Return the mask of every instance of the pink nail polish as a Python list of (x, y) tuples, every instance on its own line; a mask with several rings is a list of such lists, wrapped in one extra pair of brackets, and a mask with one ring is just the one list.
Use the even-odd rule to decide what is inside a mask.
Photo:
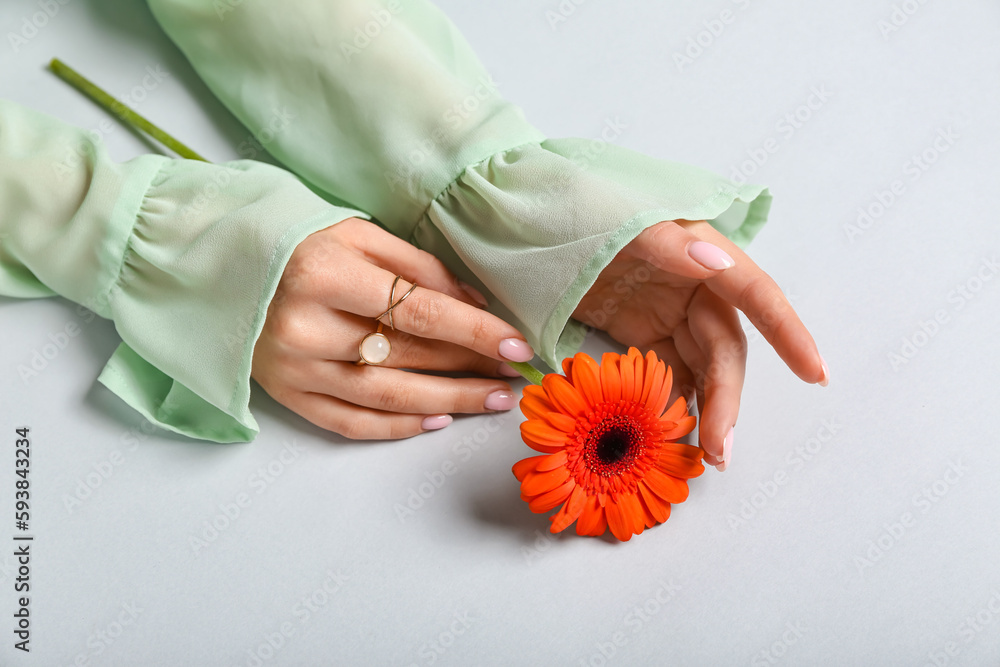
[(821, 380), (817, 383), (821, 386), (825, 387), (829, 385), (829, 381), (830, 377), (829, 369), (824, 359), (820, 356), (821, 361), (822, 365), (822, 370), (823, 374)]
[(501, 363), (498, 369), (498, 374), (503, 376), (510, 377), (521, 377), (520, 373), (506, 363)]
[(499, 354), (504, 358), (516, 362), (528, 362), (534, 357), (534, 353), (531, 347), (525, 341), (514, 338), (509, 338), (502, 341), (499, 345)]
[(452, 416), (447, 414), (439, 415), (429, 416), (424, 418), (421, 425), (424, 430), (436, 430), (444, 428), (453, 422)]
[(703, 266), (711, 270), (722, 270), (727, 269), (735, 265), (734, 259), (720, 248), (712, 244), (701, 241), (696, 241), (688, 246), (688, 253), (690, 257)]
[(731, 456), (734, 439), (734, 428), (731, 428), (724, 439), (723, 447), (722, 462), (716, 466), (717, 470), (721, 472), (725, 471), (728, 467), (731, 460)]
[(507, 411), (513, 409), (517, 404), (516, 396), (512, 392), (503, 390), (498, 390), (489, 394), (484, 401), (484, 407), (489, 410), (502, 411)]
[(478, 304), (483, 307), (487, 307), (488, 302), (484, 295), (472, 286), (463, 281), (459, 281), (460, 288), (464, 291)]

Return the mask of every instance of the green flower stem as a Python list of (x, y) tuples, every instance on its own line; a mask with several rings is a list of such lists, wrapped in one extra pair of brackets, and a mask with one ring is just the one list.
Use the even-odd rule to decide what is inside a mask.
[(58, 59), (53, 58), (49, 65), (49, 69), (59, 77), (89, 97), (106, 110), (133, 127), (144, 132), (183, 158), (205, 161), (207, 160), (163, 130), (113, 97), (105, 91)]
[(528, 381), (536, 385), (541, 385), (544, 374), (535, 368), (531, 364), (524, 362), (514, 362), (508, 361), (506, 363), (523, 376)]

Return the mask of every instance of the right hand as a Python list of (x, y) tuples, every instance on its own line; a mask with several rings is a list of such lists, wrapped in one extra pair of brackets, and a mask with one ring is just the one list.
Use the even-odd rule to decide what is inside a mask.
[[(316, 425), (353, 439), (397, 439), (448, 426), (452, 413), (480, 413), (512, 409), (518, 399), (508, 383), (495, 377), (519, 375), (503, 361), (529, 361), (535, 353), (515, 328), (481, 309), (486, 301), (476, 290), (460, 282), (438, 259), (364, 220), (352, 218), (310, 235), (296, 247), (283, 273), (254, 350), (251, 376), (276, 400)], [(374, 318), (386, 310), (393, 279), (402, 274), (395, 293), (397, 301), (415, 282), (420, 286), (393, 311), (394, 332), (385, 316), (383, 332), (392, 344), (390, 356), (381, 365), (357, 365), (360, 341), (378, 327)], [(449, 378), (418, 371), (472, 372), (487, 378)]]

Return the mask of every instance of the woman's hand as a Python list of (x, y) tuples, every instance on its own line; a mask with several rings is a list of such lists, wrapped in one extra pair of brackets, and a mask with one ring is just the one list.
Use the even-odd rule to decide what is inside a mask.
[[(495, 379), (457, 379), (401, 370), (469, 372), (484, 376), (519, 376), (503, 360), (528, 361), (535, 354), (516, 329), (478, 307), (487, 303), (480, 293), (458, 281), (437, 259), (364, 220), (351, 218), (311, 235), (297, 246), (284, 271), (253, 354), (252, 377), (277, 401), (319, 426), (353, 439), (391, 439), (408, 437), (451, 424), (451, 413), (477, 413), (512, 409), (518, 402), (508, 383)], [(394, 293), (397, 301), (415, 282), (420, 286), (392, 311), (394, 332), (385, 316), (383, 332), (392, 344), (390, 356), (380, 365), (358, 365), (360, 340), (377, 329), (375, 318), (386, 310), (395, 275), (403, 275)]]
[(708, 462), (723, 471), (729, 464), (744, 378), (747, 344), (735, 309), (742, 310), (794, 373), (807, 382), (827, 385), (830, 374), (811, 336), (775, 282), (730, 241), (704, 221), (664, 221), (643, 231), (606, 267), (573, 314), (576, 319), (606, 331), (617, 341), (643, 349), (652, 349), (675, 370), (674, 396), (696, 394), (700, 417), (699, 438)]

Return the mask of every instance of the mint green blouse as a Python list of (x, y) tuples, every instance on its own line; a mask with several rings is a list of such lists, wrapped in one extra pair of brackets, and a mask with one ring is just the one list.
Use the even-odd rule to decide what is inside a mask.
[(765, 222), (771, 195), (761, 186), (735, 184), (703, 169), (648, 157), (599, 140), (546, 138), (503, 96), (453, 24), (427, 1), (148, 0), (155, 17), (216, 95), (289, 170), (247, 160), (215, 165), (148, 154), (117, 165), (86, 132), (5, 101), (0, 107), (0, 293), (18, 297), (63, 295), (114, 321), (123, 340), (98, 379), (153, 423), (188, 436), (223, 442), (248, 441), (260, 431), (249, 409), (251, 355), (271, 298), (291, 252), (305, 236), (352, 216), (374, 219), (396, 235), (434, 254), (491, 300), (490, 310), (520, 329), (545, 363), (554, 368), (582, 342), (583, 326), (569, 317), (605, 265), (643, 229), (664, 219), (706, 219), (738, 245), (745, 246)]

